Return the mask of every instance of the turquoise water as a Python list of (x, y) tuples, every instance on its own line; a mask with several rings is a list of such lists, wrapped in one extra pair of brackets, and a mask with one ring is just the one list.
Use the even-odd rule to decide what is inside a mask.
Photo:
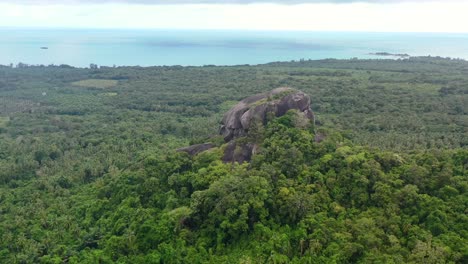
[(380, 58), (369, 54), (375, 52), (406, 53), (414, 56), (427, 55), (468, 59), (468, 34), (422, 33), (379, 33), (301, 32), (249, 31), (212, 31), (166, 30), (114, 30), (16, 29), (0, 29), (0, 64), (18, 63), (37, 64), (65, 64), (82, 67), (87, 67), (91, 63), (108, 66), (119, 65), (138, 65), (142, 66), (161, 65), (211, 65), (259, 64), (275, 61), (284, 61), (304, 59), (313, 59), (336, 58), (346, 59), (355, 57), (360, 58)]

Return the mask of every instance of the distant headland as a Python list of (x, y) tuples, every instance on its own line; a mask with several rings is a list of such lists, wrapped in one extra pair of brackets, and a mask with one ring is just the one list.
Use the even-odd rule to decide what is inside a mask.
[(385, 56), (402, 57), (410, 57), (410, 55), (405, 53), (403, 54), (397, 53), (381, 52), (378, 52), (374, 53), (369, 53), (369, 55), (381, 56)]

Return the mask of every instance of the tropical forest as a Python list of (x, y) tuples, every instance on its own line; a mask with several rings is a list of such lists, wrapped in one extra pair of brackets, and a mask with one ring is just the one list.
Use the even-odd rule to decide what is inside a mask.
[(437, 57), (408, 57), (396, 59), (303, 60), (252, 65), (224, 66), (203, 66), (107, 67), (94, 64), (81, 68), (64, 65), (30, 65), (22, 63), (0, 66), (0, 263), (71, 263), (75, 264), (110, 263), (321, 263), (468, 263), (468, 61)]

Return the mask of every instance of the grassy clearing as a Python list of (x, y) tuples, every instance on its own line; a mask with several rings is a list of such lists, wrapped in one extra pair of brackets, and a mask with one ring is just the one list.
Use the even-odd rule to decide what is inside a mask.
[(6, 126), (7, 122), (11, 119), (8, 117), (4, 117), (0, 116), (0, 127), (2, 127)]
[(116, 96), (119, 94), (114, 92), (113, 92), (110, 92), (106, 93), (102, 93), (98, 95), (103, 96), (108, 96), (109, 97)]
[(98, 88), (103, 89), (113, 87), (117, 85), (118, 83), (118, 81), (116, 80), (100, 79), (85, 79), (87, 80), (83, 80), (71, 83), (74, 86), (84, 87), (91, 88)]

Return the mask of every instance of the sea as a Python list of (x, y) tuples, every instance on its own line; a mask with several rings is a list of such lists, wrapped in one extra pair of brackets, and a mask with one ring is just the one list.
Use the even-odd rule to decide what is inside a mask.
[(0, 28), (0, 64), (5, 65), (22, 63), (36, 65), (64, 64), (76, 67), (89, 67), (91, 63), (103, 66), (150, 66), (173, 65), (191, 66), (212, 65), (252, 65), (278, 61), (284, 61), (333, 58), (340, 59), (361, 58), (365, 59), (400, 58), (399, 56), (380, 56), (372, 53), (407, 54), (411, 56), (435, 56), (468, 59), (468, 33), (389, 33), (367, 32), (322, 32), (288, 31), (251, 31), (229, 30), (157, 30), (79, 29)]

